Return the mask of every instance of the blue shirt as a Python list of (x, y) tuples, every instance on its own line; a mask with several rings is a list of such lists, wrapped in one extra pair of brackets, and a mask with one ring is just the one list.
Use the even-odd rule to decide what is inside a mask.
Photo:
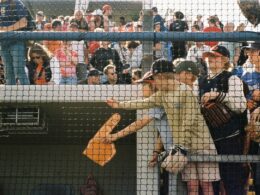
[(6, 0), (6, 2), (1, 2), (0, 5), (0, 25), (1, 27), (5, 27), (10, 26), (14, 24), (21, 19), (25, 17), (27, 18), (28, 16), (28, 11), (21, 1), (19, 0), (13, 0), (14, 5), (11, 5), (10, 0)]
[(242, 80), (248, 85), (250, 93), (249, 94), (247, 98), (250, 99), (252, 98), (252, 94), (255, 89), (260, 89), (260, 72), (249, 72), (245, 73), (242, 77)]
[(169, 150), (170, 148), (173, 144), (173, 140), (172, 131), (168, 123), (167, 115), (166, 114), (164, 110), (165, 109), (159, 108), (151, 108), (150, 110), (149, 108), (148, 116), (151, 116), (149, 117), (154, 118), (155, 126), (158, 131), (160, 134), (161, 140), (164, 146), (165, 150)]

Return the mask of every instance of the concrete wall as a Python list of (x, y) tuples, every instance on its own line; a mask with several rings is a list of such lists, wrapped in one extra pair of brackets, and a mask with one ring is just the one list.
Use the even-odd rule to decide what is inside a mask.
[(136, 120), (136, 111), (116, 110), (109, 108), (104, 101), (109, 97), (113, 97), (122, 100), (136, 99), (138, 95), (139, 86), (97, 86), (95, 91), (91, 88), (94, 86), (1, 86), (0, 101), (0, 109), (4, 107), (10, 107), (39, 106), (41, 110), (45, 112), (48, 126), (48, 130), (46, 134), (28, 134), (24, 133), (16, 134), (10, 130), (10, 138), (0, 138), (0, 188), (2, 191), (1, 195), (26, 195), (39, 184), (67, 184), (71, 186), (75, 189), (76, 194), (79, 194), (79, 189), (82, 185), (87, 175), (92, 171), (104, 195), (132, 195), (137, 194), (136, 189), (137, 168), (136, 147), (136, 136), (132, 135), (126, 138), (116, 142), (117, 153), (113, 159), (108, 164), (103, 167), (98, 166), (86, 157), (82, 155), (82, 152), (91, 138), (112, 113), (118, 112), (122, 115), (122, 120), (114, 131), (115, 132), (121, 129)]

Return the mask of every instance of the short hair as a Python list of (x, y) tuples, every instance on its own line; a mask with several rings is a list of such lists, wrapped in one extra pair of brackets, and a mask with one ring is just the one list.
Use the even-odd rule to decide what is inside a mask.
[(180, 11), (176, 11), (174, 14), (174, 15), (177, 19), (181, 19), (180, 20), (184, 18), (184, 14)]
[(195, 24), (193, 25), (192, 26), (192, 27), (199, 31), (200, 30), (200, 26), (196, 24)]
[(116, 70), (116, 66), (113, 64), (108, 64), (108, 65), (104, 67), (103, 71), (106, 76), (107, 74), (109, 69), (113, 69)]
[(62, 26), (62, 24), (61, 20), (57, 19), (54, 19), (52, 22), (52, 27), (53, 29), (57, 27), (58, 26)]
[(152, 11), (156, 12), (157, 14), (158, 10), (157, 7), (152, 7)]
[(133, 49), (137, 48), (140, 44), (138, 42), (134, 41), (130, 41), (129, 43), (128, 41), (127, 48), (129, 49)]
[(132, 75), (135, 75), (139, 77), (137, 78), (141, 78), (142, 76), (142, 70), (140, 68), (136, 68), (132, 70)]

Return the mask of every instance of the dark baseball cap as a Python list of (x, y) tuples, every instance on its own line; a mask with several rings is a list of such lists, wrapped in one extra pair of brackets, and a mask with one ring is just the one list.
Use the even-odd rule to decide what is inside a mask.
[(219, 57), (222, 56), (230, 58), (230, 54), (229, 50), (225, 47), (220, 45), (215, 45), (217, 46), (212, 47), (210, 51), (208, 52), (204, 52), (203, 54), (203, 58), (205, 58), (211, 56), (215, 56)]
[(248, 46), (245, 46), (241, 48), (243, 49), (249, 49), (260, 50), (260, 42), (250, 42)]
[(96, 69), (93, 69), (89, 71), (88, 76), (88, 77), (93, 76), (98, 76), (102, 75), (102, 72), (101, 72)]
[(145, 73), (142, 78), (134, 82), (137, 83), (153, 83), (154, 82), (153, 75), (151, 71), (149, 71)]
[(181, 73), (183, 71), (191, 72), (193, 75), (198, 76), (200, 71), (199, 70), (197, 64), (192, 61), (184, 60), (186, 61), (183, 61), (179, 62), (176, 68), (176, 73)]
[(162, 58), (160, 59), (156, 59), (158, 60), (154, 61), (151, 67), (152, 76), (153, 75), (160, 73), (175, 73), (175, 68), (172, 62), (165, 60), (167, 59)]

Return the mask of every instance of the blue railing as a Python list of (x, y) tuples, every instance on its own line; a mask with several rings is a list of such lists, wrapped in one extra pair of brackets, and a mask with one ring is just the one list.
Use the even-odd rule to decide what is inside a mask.
[(153, 32), (100, 32), (43, 32), (14, 31), (10, 32), (0, 32), (0, 41), (9, 39), (22, 40), (89, 40), (106, 41), (104, 40), (115, 41), (137, 40), (146, 41), (206, 41), (222, 41), (231, 42), (254, 41), (260, 41), (260, 32), (252, 32), (248, 31), (244, 32), (227, 32), (219, 33), (187, 32), (161, 32), (159, 33)]

